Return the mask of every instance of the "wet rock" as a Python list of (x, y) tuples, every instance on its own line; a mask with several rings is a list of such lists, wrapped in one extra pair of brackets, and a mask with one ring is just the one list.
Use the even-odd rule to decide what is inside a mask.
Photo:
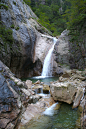
[(39, 79), (38, 81), (35, 82), (34, 85), (39, 84), (41, 83)]
[(40, 116), (40, 115), (46, 108), (51, 106), (51, 105), (55, 103), (53, 99), (51, 98), (41, 98), (43, 99), (39, 99), (41, 100), (34, 104), (28, 104), (26, 111), (22, 114), (21, 125), (23, 125), (30, 121), (31, 119), (36, 117)]
[(43, 93), (44, 93), (48, 94), (50, 90), (50, 89), (49, 85), (43, 84)]

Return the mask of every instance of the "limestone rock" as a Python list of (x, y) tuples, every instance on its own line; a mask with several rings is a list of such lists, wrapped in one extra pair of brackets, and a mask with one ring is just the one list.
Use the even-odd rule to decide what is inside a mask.
[(46, 108), (51, 106), (51, 105), (55, 103), (53, 99), (54, 98), (40, 98), (42, 99), (34, 104), (28, 104), (26, 111), (22, 114), (21, 125), (23, 125), (27, 123), (33, 118), (40, 116), (40, 115)]
[(77, 108), (75, 107), (79, 106), (81, 99), (82, 98), (84, 93), (83, 94), (83, 89), (79, 88), (78, 87), (77, 93), (73, 102), (73, 108)]
[(63, 75), (58, 78), (60, 79), (55, 82), (52, 82), (50, 86), (50, 91), (54, 99), (54, 100), (59, 101), (61, 101), (69, 103), (69, 104), (73, 102), (73, 108), (76, 108), (78, 105), (79, 107), (79, 105), (81, 101), (81, 99), (84, 93), (84, 91), (86, 84), (85, 80), (86, 76), (84, 75), (86, 75), (85, 71), (79, 71), (75, 69), (73, 70), (68, 70), (64, 71)]
[(49, 85), (43, 84), (43, 93), (44, 93), (48, 94), (50, 90), (50, 89)]
[(35, 82), (34, 85), (39, 84), (40, 84), (40, 80), (39, 80)]
[(32, 83), (32, 81), (30, 80), (26, 80), (25, 84), (27, 85), (28, 89), (31, 89)]
[(59, 83), (51, 84), (50, 87), (50, 92), (55, 101), (62, 101), (67, 103), (70, 104), (73, 102), (75, 94), (77, 90), (75, 86), (74, 87), (73, 83), (69, 83), (65, 82), (63, 83)]

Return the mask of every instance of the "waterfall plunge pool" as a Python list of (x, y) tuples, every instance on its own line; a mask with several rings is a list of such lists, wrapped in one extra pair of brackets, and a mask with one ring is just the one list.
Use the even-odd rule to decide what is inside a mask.
[(32, 83), (34, 83), (39, 80), (41, 81), (39, 82), (45, 82), (43, 83), (49, 85), (51, 83), (49, 82), (56, 81), (58, 80), (58, 76), (56, 77), (51, 77), (39, 76), (34, 76), (36, 77), (32, 77), (24, 79), (22, 80), (27, 80), (28, 79), (32, 81)]
[[(76, 109), (72, 109), (72, 105), (69, 105), (65, 103), (62, 103), (59, 109), (57, 110), (55, 106), (56, 106), (54, 103), (54, 106), (50, 107), (52, 108), (47, 111), (50, 112), (50, 116), (48, 112), (48, 115), (44, 115), (47, 113), (42, 114), (39, 118), (36, 118), (32, 120), (24, 126), (23, 126), (19, 129), (80, 129), (80, 127), (79, 123), (77, 127), (78, 120), (80, 116), (80, 113), (76, 107)], [(53, 109), (54, 114), (52, 116), (51, 113)], [(52, 107), (55, 107), (55, 109), (53, 108)]]
[[(35, 118), (34, 118), (28, 123), (20, 128), (21, 129), (81, 129), (80, 126), (80, 115), (81, 115), (79, 110), (77, 109), (79, 108), (72, 109), (72, 105), (67, 104), (65, 103), (61, 103), (61, 105), (59, 109), (56, 109), (56, 107), (54, 106), (56, 106), (56, 104), (51, 106), (54, 107), (53, 106), (55, 107), (55, 109), (53, 108), (52, 109), (51, 111), (51, 107), (45, 110), (45, 112), (44, 112), (39, 116), (41, 117)], [(50, 82), (59, 80), (58, 79), (58, 77), (51, 77), (35, 76), (37, 77), (33, 77), (29, 78), (23, 80), (25, 80), (29, 79), (30, 80), (34, 83), (38, 80), (40, 80), (40, 82), (44, 82), (44, 83), (49, 85), (50, 83)]]

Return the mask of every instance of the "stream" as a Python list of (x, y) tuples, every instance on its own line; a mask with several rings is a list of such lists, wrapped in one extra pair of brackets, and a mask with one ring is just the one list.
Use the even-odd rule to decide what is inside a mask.
[[(25, 125), (20, 128), (21, 129), (80, 129), (80, 119), (79, 121), (80, 115), (81, 115), (79, 110), (77, 109), (79, 108), (72, 109), (72, 105), (66, 104), (68, 103), (63, 103), (58, 102), (52, 105), (52, 106), (48, 108), (43, 112), (42, 113), (38, 118), (34, 118)], [(39, 77), (39, 80), (45, 83), (45, 84), (49, 84), (50, 81), (55, 81), (55, 80), (59, 78), (57, 77), (43, 78)], [(34, 77), (36, 78), (32, 78), (30, 79), (34, 81), (33, 82), (37, 81), (38, 79), (38, 77)], [(58, 104), (60, 103), (60, 107), (58, 109)]]
[[(62, 103), (59, 109), (57, 111), (56, 107), (56, 105), (54, 109), (50, 110), (50, 114), (48, 111), (48, 114), (44, 113), (38, 118), (36, 118), (32, 120), (27, 124), (20, 129), (78, 129), (77, 125), (75, 124), (78, 122), (76, 122), (80, 116), (80, 112), (79, 114), (77, 107), (76, 109), (72, 109), (72, 105), (69, 105), (65, 103)], [(53, 111), (53, 113), (51, 116), (51, 112)]]

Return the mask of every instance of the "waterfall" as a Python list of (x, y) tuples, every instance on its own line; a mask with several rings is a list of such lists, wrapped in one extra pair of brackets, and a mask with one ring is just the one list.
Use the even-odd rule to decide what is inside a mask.
[(45, 58), (44, 61), (42, 72), (41, 76), (46, 76), (44, 77), (48, 76), (52, 76), (53, 64), (52, 55), (55, 43), (56, 43), (57, 40), (54, 36), (53, 41), (54, 42), (52, 47), (51, 48), (48, 52), (48, 53)]
[(54, 109), (58, 103), (58, 102), (54, 104), (50, 107), (46, 109), (43, 113), (45, 115), (53, 116), (53, 115), (55, 111)]

